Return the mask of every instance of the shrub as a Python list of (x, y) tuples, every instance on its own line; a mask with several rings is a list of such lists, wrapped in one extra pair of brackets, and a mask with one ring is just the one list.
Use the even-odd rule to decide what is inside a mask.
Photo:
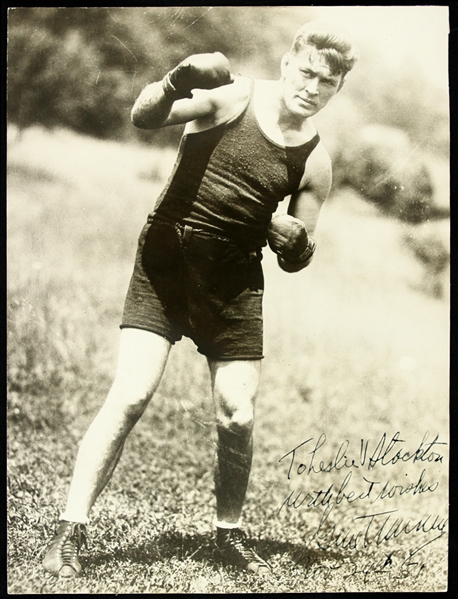
[(415, 226), (409, 232), (404, 234), (403, 238), (403, 242), (413, 255), (423, 266), (423, 280), (420, 286), (422, 290), (430, 295), (440, 298), (444, 297), (445, 293), (445, 286), (448, 281), (446, 270), (450, 263), (450, 253), (449, 230), (448, 223), (440, 227), (434, 225), (434, 223), (425, 223), (419, 227)]
[(429, 171), (422, 157), (415, 153), (407, 135), (399, 129), (377, 125), (370, 125), (363, 128), (355, 138), (353, 143), (341, 143), (334, 156), (334, 181), (336, 186), (348, 185), (360, 193), (366, 199), (374, 203), (385, 213), (411, 223), (419, 223), (429, 219), (448, 215), (434, 204), (434, 188)]

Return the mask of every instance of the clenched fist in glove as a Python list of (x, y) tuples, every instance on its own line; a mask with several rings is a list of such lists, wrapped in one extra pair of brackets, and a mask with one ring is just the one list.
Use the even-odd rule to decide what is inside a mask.
[(281, 268), (287, 272), (296, 272), (304, 268), (309, 262), (316, 248), (316, 244), (313, 238), (308, 235), (304, 223), (298, 219), (286, 214), (282, 214), (273, 217), (268, 229), (267, 236), (267, 240), (270, 247), (278, 256), (278, 261)]
[(211, 89), (232, 83), (233, 79), (230, 70), (230, 65), (228, 59), (220, 52), (213, 53), (196, 54), (189, 57), (183, 61), (175, 68), (165, 75), (162, 82), (163, 90), (166, 97), (174, 101), (183, 98), (192, 98), (191, 90), (196, 88), (205, 89)]

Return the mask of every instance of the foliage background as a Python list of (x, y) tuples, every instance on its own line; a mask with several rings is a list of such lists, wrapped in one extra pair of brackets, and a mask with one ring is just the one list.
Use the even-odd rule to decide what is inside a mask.
[[(10, 121), (22, 128), (35, 124), (50, 126), (65, 126), (77, 131), (106, 138), (126, 139), (135, 134), (128, 120), (131, 106), (142, 87), (152, 80), (156, 80), (189, 54), (220, 50), (228, 56), (235, 72), (261, 77), (278, 78), (280, 57), (288, 50), (292, 35), (299, 25), (317, 16), (337, 20), (339, 7), (315, 9), (303, 7), (156, 7), (152, 8), (16, 8), (9, 11), (8, 84)], [(408, 39), (409, 16), (399, 7), (389, 7), (380, 17), (379, 25), (386, 28), (388, 22), (404, 21), (404, 36), (386, 43), (383, 28), (376, 40), (362, 36), (365, 9), (361, 6), (359, 13), (347, 14), (348, 25), (360, 48), (361, 60), (351, 77), (347, 98), (359, 120), (403, 128), (416, 141), (446, 153), (448, 146), (448, 99), (446, 81), (441, 81), (442, 89), (421, 64), (425, 53), (424, 46), (433, 57), (437, 51), (437, 40), (418, 39), (413, 56), (405, 57), (401, 52)], [(445, 36), (443, 15), (431, 8), (432, 27)], [(443, 64), (436, 61), (433, 68), (443, 73), (445, 56), (438, 55)], [(401, 60), (387, 61), (397, 52)], [(415, 20), (409, 24), (415, 28)]]

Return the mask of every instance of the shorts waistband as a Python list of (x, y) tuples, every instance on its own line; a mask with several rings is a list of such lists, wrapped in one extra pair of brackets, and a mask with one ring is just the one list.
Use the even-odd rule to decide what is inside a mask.
[(250, 247), (237, 241), (232, 238), (219, 233), (207, 230), (199, 227), (195, 227), (187, 224), (178, 223), (160, 216), (154, 215), (148, 215), (147, 222), (150, 223), (157, 223), (170, 226), (177, 230), (181, 236), (183, 242), (187, 243), (194, 234), (214, 239), (216, 239), (230, 243), (246, 251), (260, 253), (262, 252), (261, 248), (253, 247), (255, 246)]
[(229, 241), (233, 241), (232, 239), (222, 234), (216, 233), (202, 228), (180, 223), (167, 219), (162, 216), (153, 215), (149, 215), (147, 221), (149, 223), (155, 223), (164, 224), (173, 227), (182, 233), (187, 235), (191, 235), (192, 233), (196, 233)]

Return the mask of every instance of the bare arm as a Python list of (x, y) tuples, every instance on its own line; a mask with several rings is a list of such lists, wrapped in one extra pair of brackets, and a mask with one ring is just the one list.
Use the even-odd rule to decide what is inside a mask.
[[(301, 183), (301, 187), (291, 198), (288, 209), (288, 213), (292, 216), (301, 220), (305, 225), (307, 232), (310, 237), (315, 231), (321, 208), (324, 202), (328, 197), (332, 181), (332, 173), (331, 162), (327, 153), (321, 143), (320, 143), (308, 159), (305, 173)], [(309, 259), (305, 262), (298, 264), (290, 264), (284, 260), (281, 256), (277, 257), (280, 267), (287, 272), (296, 272), (309, 265), (313, 257), (313, 252)]]
[(134, 125), (141, 128), (152, 129), (170, 125), (179, 124), (207, 117), (217, 110), (218, 89), (233, 82), (229, 62), (222, 53), (216, 53), (192, 55), (166, 74), (162, 81), (149, 84), (143, 90), (133, 106), (131, 113), (131, 120)]
[(329, 195), (332, 181), (332, 171), (331, 162), (327, 153), (321, 142), (310, 156), (307, 162), (306, 170), (301, 183), (301, 187), (291, 198), (288, 209), (289, 214), (303, 221), (309, 234), (313, 234), (315, 230), (322, 205)]
[(140, 94), (135, 103), (131, 111), (131, 120), (135, 127), (146, 129), (154, 129), (171, 125), (181, 124), (187, 122), (210, 115), (214, 111), (216, 106), (209, 92), (200, 94), (195, 93), (192, 99), (184, 99), (174, 100), (167, 98), (163, 90), (162, 82), (155, 82), (146, 86)]

